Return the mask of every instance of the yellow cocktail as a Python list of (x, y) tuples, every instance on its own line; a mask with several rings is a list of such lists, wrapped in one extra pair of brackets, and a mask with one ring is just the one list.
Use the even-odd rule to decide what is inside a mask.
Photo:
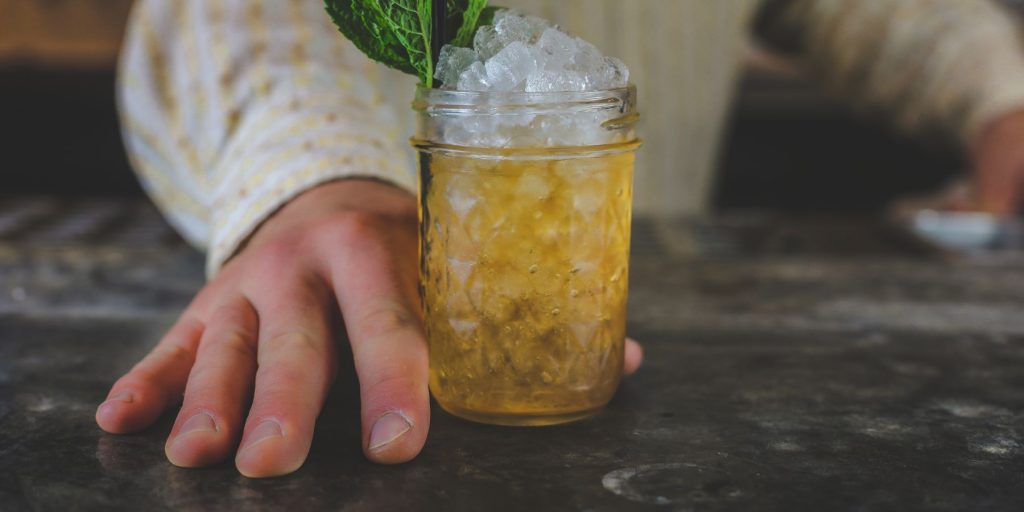
[(599, 144), (574, 146), (495, 148), (448, 145), (416, 139), (421, 155), (421, 287), (430, 352), (430, 389), (441, 406), (453, 414), (480, 422), (519, 425), (555, 424), (585, 417), (601, 409), (612, 397), (620, 379), (623, 360), (634, 151), (639, 144), (632, 135), (633, 112), (618, 111), (594, 118), (606, 125), (607, 139), (593, 139)]

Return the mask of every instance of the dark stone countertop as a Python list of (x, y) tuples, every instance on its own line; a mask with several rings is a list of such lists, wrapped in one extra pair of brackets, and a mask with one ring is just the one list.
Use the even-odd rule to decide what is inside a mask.
[(646, 344), (645, 368), (623, 384), (609, 408), (591, 420), (565, 426), (538, 428), (489, 427), (458, 420), (435, 408), (430, 437), (419, 459), (393, 468), (369, 464), (360, 453), (356, 386), (350, 370), (343, 373), (324, 408), (308, 462), (294, 475), (268, 480), (246, 480), (229, 464), (201, 470), (178, 469), (164, 460), (163, 442), (173, 416), (138, 435), (108, 436), (95, 425), (92, 414), (113, 381), (147, 351), (202, 282), (200, 255), (182, 245), (148, 206), (105, 203), (67, 204), (36, 200), (0, 204), (0, 510), (194, 509), (295, 510), (1007, 510), (1024, 510), (1024, 255), (1009, 253), (953, 258), (930, 252), (869, 221), (796, 222), (762, 217), (725, 217), (712, 221), (638, 220), (635, 225), (629, 332)]

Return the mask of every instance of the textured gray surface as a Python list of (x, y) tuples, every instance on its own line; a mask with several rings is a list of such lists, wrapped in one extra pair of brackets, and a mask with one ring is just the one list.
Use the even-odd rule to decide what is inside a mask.
[[(431, 435), (421, 456), (409, 464), (387, 468), (366, 463), (359, 446), (356, 385), (346, 368), (321, 416), (310, 459), (295, 475), (269, 480), (246, 480), (229, 464), (202, 470), (179, 470), (165, 461), (162, 447), (172, 416), (138, 435), (112, 436), (100, 432), (91, 417), (111, 382), (147, 351), (201, 283), (201, 256), (182, 245), (147, 207), (29, 202), (0, 204), (0, 510), (160, 509), (519, 510), (1021, 510), (1024, 506), (1024, 257), (1011, 253), (945, 258), (872, 223), (836, 221), (796, 223), (754, 217), (682, 222), (640, 220), (635, 226), (630, 315), (631, 333), (646, 344), (647, 360), (639, 374), (625, 382), (609, 408), (591, 420), (555, 428), (497, 428), (463, 422), (435, 409)], [(16, 207), (33, 222), (9, 219)]]

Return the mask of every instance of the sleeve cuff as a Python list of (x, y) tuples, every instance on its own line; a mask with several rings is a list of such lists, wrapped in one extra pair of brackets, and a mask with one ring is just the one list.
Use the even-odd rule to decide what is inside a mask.
[[(254, 135), (237, 137), (245, 143), (225, 151), (224, 164), (217, 174), (223, 176), (213, 196), (211, 233), (206, 268), (207, 277), (211, 279), (263, 221), (289, 201), (308, 189), (327, 182), (347, 178), (370, 178), (384, 181), (415, 193), (417, 182), (406, 155), (398, 143), (398, 134), (386, 128), (395, 124), (376, 121), (380, 113), (354, 111), (338, 104), (337, 98), (304, 98), (289, 101), (284, 113), (255, 114), (251, 123), (244, 122), (239, 129), (240, 135), (249, 132)], [(258, 118), (274, 118), (273, 124), (262, 123)]]
[(994, 80), (990, 81), (990, 85), (980, 94), (967, 117), (961, 135), (965, 143), (969, 146), (976, 142), (988, 126), (1000, 117), (1013, 111), (1024, 110), (1024, 63), (1020, 63), (1016, 73), (1008, 72)]

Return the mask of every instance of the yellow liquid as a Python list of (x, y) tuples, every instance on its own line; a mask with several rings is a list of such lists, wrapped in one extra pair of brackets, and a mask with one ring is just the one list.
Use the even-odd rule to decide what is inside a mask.
[(600, 410), (612, 397), (620, 379), (623, 357), (633, 163), (632, 145), (622, 151), (594, 156), (524, 160), (506, 152), (492, 153), (490, 159), (442, 152), (421, 155), (421, 287), (430, 352), (430, 390), (441, 406), (449, 412), (474, 421), (512, 425), (538, 425), (560, 423), (586, 417)]

